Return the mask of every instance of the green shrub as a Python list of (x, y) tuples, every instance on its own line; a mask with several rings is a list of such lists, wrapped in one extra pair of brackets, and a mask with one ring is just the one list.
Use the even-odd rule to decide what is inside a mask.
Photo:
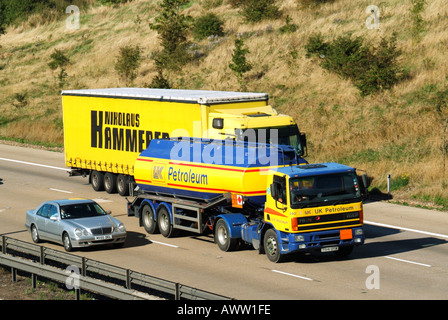
[(62, 88), (65, 82), (66, 77), (68, 76), (66, 72), (65, 73), (65, 68), (70, 62), (69, 58), (60, 50), (56, 49), (55, 50), (50, 56), (51, 60), (48, 64), (49, 68), (53, 70), (60, 69), (59, 73), (57, 77), (59, 81), (59, 88)]
[(116, 61), (115, 65), (115, 69), (122, 78), (127, 82), (131, 82), (135, 79), (137, 70), (140, 65), (142, 57), (141, 54), (141, 50), (138, 45), (134, 47), (132, 46), (124, 46), (119, 49), (119, 54)]
[(223, 26), (224, 22), (216, 15), (212, 13), (208, 13), (197, 18), (194, 23), (193, 30), (194, 37), (197, 39), (204, 39), (210, 36), (224, 36)]
[(281, 13), (278, 7), (275, 3), (275, 0), (245, 0), (247, 1), (236, 2), (236, 6), (241, 7), (242, 9), (242, 14), (248, 22), (259, 22), (265, 19), (276, 19), (280, 17)]
[(247, 61), (247, 57), (245, 56), (249, 53), (249, 49), (245, 48), (243, 48), (244, 44), (244, 43), (243, 39), (237, 38), (235, 40), (235, 48), (232, 57), (232, 61), (229, 65), (229, 68), (235, 73), (239, 80), (240, 82), (242, 79), (244, 74), (252, 69), (252, 65)]
[(286, 24), (284, 26), (280, 27), (279, 32), (283, 34), (284, 33), (292, 33), (296, 31), (297, 31), (298, 26), (296, 24), (292, 23), (291, 24), (292, 20), (288, 14), (285, 19)]
[(162, 50), (154, 54), (154, 59), (159, 68), (166, 69), (179, 70), (181, 66), (192, 60), (191, 59), (191, 54), (188, 50), (187, 34), (190, 28), (191, 17), (185, 15), (181, 13), (182, 7), (189, 2), (185, 0), (164, 0), (159, 3), (159, 11), (154, 23), (149, 25), (151, 28), (157, 31), (161, 42)]
[(389, 89), (403, 78), (404, 74), (403, 68), (398, 65), (398, 58), (401, 53), (396, 47), (396, 36), (394, 35), (389, 39), (383, 38), (378, 46), (365, 46), (363, 37), (358, 37), (354, 38), (350, 35), (343, 35), (330, 42), (325, 42), (321, 34), (317, 34), (310, 37), (305, 47), (308, 57), (313, 56), (317, 56), (322, 59), (321, 66), (326, 69), (336, 73), (342, 77), (351, 80), (360, 91), (361, 95), (366, 96), (382, 90)]

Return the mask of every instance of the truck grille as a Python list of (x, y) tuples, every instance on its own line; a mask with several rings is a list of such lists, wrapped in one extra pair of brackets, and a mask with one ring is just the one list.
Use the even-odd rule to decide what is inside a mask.
[(112, 232), (112, 227), (104, 227), (102, 228), (97, 228), (91, 229), (91, 233), (94, 235), (98, 235), (109, 234)]
[(308, 231), (326, 229), (332, 229), (342, 227), (361, 225), (360, 212), (344, 212), (346, 213), (332, 214), (322, 215), (306, 217), (302, 218), (297, 218), (297, 231)]

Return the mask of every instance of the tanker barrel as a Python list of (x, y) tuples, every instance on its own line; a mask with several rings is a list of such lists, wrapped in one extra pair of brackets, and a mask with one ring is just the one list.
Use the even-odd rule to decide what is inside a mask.
[(207, 201), (219, 195), (227, 193), (233, 194), (241, 198), (250, 199), (251, 204), (261, 205), (265, 203), (266, 189), (266, 181), (269, 170), (284, 166), (294, 165), (298, 163), (294, 148), (287, 146), (273, 145), (229, 140), (219, 140), (192, 138), (152, 139), (147, 149), (143, 151), (137, 159), (134, 168), (134, 177), (137, 184), (144, 192), (154, 192), (205, 200)]

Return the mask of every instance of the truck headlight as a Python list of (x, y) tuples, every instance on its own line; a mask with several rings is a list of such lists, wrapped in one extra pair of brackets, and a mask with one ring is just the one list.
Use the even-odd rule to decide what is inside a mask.
[(294, 238), (295, 242), (301, 242), (305, 241), (304, 236), (302, 235), (295, 235)]
[(363, 235), (363, 229), (355, 229), (354, 232), (355, 237), (356, 236)]

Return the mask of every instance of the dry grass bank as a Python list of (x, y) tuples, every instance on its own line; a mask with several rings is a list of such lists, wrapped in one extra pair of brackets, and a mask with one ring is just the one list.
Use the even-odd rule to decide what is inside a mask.
[[(309, 161), (338, 161), (364, 169), (374, 178), (373, 185), (385, 191), (387, 174), (391, 174), (394, 180), (395, 193), (405, 198), (441, 201), (448, 196), (446, 176), (443, 172), (442, 144), (443, 126), (447, 114), (445, 106), (440, 112), (435, 109), (434, 100), (442, 92), (448, 89), (448, 7), (445, 0), (428, 1), (422, 14), (425, 24), (420, 43), (412, 35), (411, 3), (405, 0), (395, 0), (379, 3), (380, 15), (380, 29), (367, 29), (365, 23), (368, 16), (366, 9), (372, 1), (357, 0), (345, 1), (339, 0), (316, 6), (307, 6), (310, 1), (288, 0), (278, 2), (283, 14), (283, 18), (254, 24), (245, 23), (237, 9), (231, 7), (227, 1), (195, 0), (184, 11), (194, 17), (211, 10), (224, 19), (226, 35), (216, 41), (204, 40), (196, 42), (204, 56), (185, 66), (181, 71), (167, 75), (173, 85), (180, 88), (224, 90), (240, 90), (238, 82), (228, 67), (232, 54), (234, 38), (237, 34), (245, 36), (245, 44), (250, 50), (249, 59), (254, 66), (246, 78), (247, 91), (269, 92), (272, 104), (280, 111), (293, 115), (301, 130), (307, 133), (309, 144)], [(81, 29), (72, 31), (65, 28), (65, 20), (37, 24), (35, 17), (7, 30), (0, 38), (0, 111), (0, 136), (4, 136), (59, 144), (63, 143), (60, 99), (55, 73), (48, 66), (49, 58), (56, 48), (62, 50), (70, 57), (66, 89), (125, 86), (114, 70), (114, 63), (120, 47), (129, 44), (140, 44), (145, 58), (133, 86), (145, 87), (157, 73), (150, 55), (159, 47), (157, 35), (147, 24), (155, 17), (157, 3), (153, 1), (134, 0), (128, 4), (112, 7), (95, 5), (86, 12), (81, 12)], [(362, 98), (352, 82), (321, 68), (316, 58), (307, 58), (304, 47), (310, 35), (319, 32), (328, 40), (349, 32), (356, 36), (362, 36), (373, 46), (378, 45), (381, 38), (397, 34), (397, 46), (402, 52), (399, 63), (408, 71), (408, 77), (390, 90)], [(278, 29), (284, 25), (287, 14), (298, 27), (297, 32), (281, 34)], [(17, 95), (26, 94), (26, 104), (18, 107)]]

